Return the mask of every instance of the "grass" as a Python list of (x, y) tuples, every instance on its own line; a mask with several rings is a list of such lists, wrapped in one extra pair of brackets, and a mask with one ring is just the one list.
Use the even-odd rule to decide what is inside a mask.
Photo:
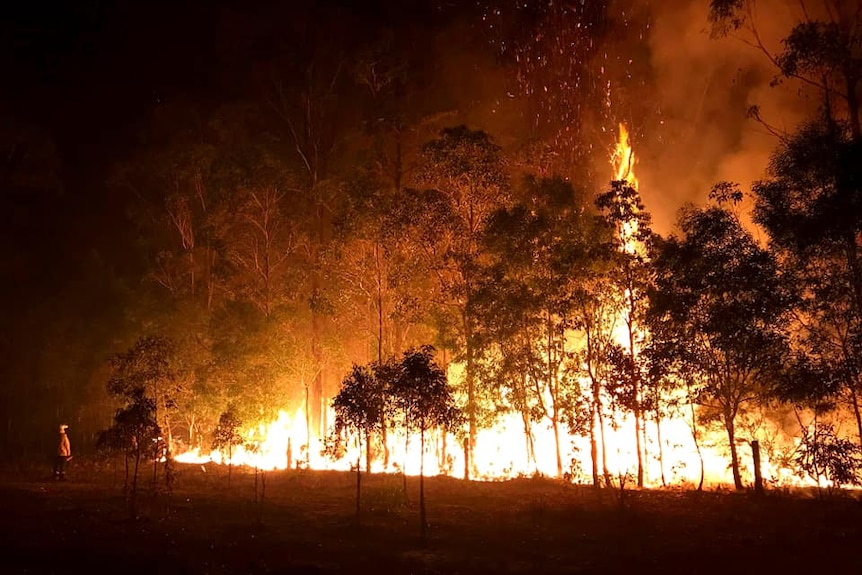
[(362, 525), (356, 526), (354, 511), (355, 476), (347, 473), (303, 470), (268, 473), (263, 505), (256, 504), (253, 473), (235, 469), (229, 488), (226, 467), (183, 465), (172, 495), (151, 491), (151, 467), (144, 470), (137, 518), (129, 516), (122, 492), (122, 472), (77, 459), (70, 466), (68, 482), (47, 481), (49, 469), (18, 468), (0, 473), (0, 520), (2, 526), (3, 574), (92, 572), (220, 574), (413, 573), (417, 574), (566, 573), (862, 573), (862, 557), (857, 548), (862, 538), (862, 504), (853, 493), (822, 501), (808, 493), (772, 492), (759, 500), (748, 493), (665, 490), (630, 491), (622, 506), (615, 490), (598, 491), (547, 479), (523, 479), (494, 483), (467, 482), (447, 477), (429, 478), (426, 483), (429, 525), (428, 539), (419, 539), (418, 478), (408, 478), (408, 494), (404, 494), (400, 475), (364, 476)]

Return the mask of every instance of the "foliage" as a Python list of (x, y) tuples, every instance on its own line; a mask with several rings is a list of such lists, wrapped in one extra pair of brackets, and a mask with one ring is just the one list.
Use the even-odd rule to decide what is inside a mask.
[(238, 415), (235, 407), (232, 403), (225, 411), (220, 414), (212, 445), (212, 448), (228, 453), (229, 459), (232, 455), (232, 451), (235, 446), (242, 445), (245, 440), (241, 432), (242, 421)]
[(682, 212), (679, 224), (684, 237), (673, 236), (658, 243), (655, 259), (656, 282), (651, 294), (651, 324), (657, 327), (652, 338), (661, 338), (657, 345), (676, 355), (689, 374), (695, 374), (704, 381), (697, 400), (705, 409), (715, 412), (727, 431), (736, 488), (742, 489), (735, 444), (735, 422), (738, 414), (749, 404), (765, 398), (781, 378), (783, 361), (788, 357), (789, 347), (786, 333), (789, 298), (773, 256), (758, 245), (736, 216), (724, 208), (714, 206)]
[(832, 425), (814, 422), (813, 430), (803, 426), (801, 441), (794, 460), (800, 471), (820, 484), (821, 476), (837, 488), (848, 485), (862, 485), (862, 448), (857, 443), (837, 435)]

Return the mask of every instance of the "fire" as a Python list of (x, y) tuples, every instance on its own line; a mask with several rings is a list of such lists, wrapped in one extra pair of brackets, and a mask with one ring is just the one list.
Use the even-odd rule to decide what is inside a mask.
[(614, 180), (618, 181), (625, 180), (633, 188), (638, 189), (638, 180), (634, 173), (634, 168), (636, 160), (633, 150), (629, 142), (629, 132), (622, 122), (619, 126), (619, 138), (611, 157), (611, 161), (614, 169)]
[[(733, 485), (727, 437), (722, 428), (692, 422), (690, 406), (684, 406), (675, 414), (664, 416), (659, 423), (649, 419), (643, 423), (642, 438), (646, 486), (698, 485), (703, 467), (705, 485)], [(192, 450), (177, 456), (178, 461), (190, 463), (229, 463), (267, 470), (307, 467), (315, 469), (351, 470), (359, 459), (364, 470), (366, 464), (364, 447), (353, 442), (338, 460), (323, 454), (323, 442), (308, 431), (303, 405), (292, 416), (284, 409), (274, 421), (254, 425), (241, 432), (246, 442), (234, 449), (229, 459), (226, 453), (215, 450), (208, 453)], [(533, 423), (527, 436), (520, 414), (510, 413), (499, 417), (490, 428), (479, 430), (473, 454), (473, 464), (482, 480), (498, 480), (537, 474), (552, 476), (557, 474), (557, 444), (550, 422)], [(443, 474), (457, 476), (464, 473), (464, 449), (452, 434), (433, 432), (426, 436), (426, 452), (421, 454), (419, 437), (392, 430), (387, 434), (388, 465), (384, 465), (381, 446), (377, 437), (371, 468), (373, 472), (401, 472), (418, 476), (422, 456), (426, 475)], [(634, 421), (628, 414), (609, 412), (605, 414), (604, 449), (600, 445), (598, 452), (607, 454), (607, 462), (598, 461), (599, 469), (606, 467), (614, 480), (632, 484), (637, 464)], [(784, 433), (777, 424), (759, 422), (748, 438), (770, 447), (761, 453), (762, 476), (769, 485), (814, 485), (814, 480), (802, 480), (779, 461), (781, 454), (792, 453), (799, 440)], [(560, 451), (568, 473), (574, 481), (590, 482), (591, 452), (588, 437), (568, 434), (562, 425)], [(611, 156), (615, 179), (637, 189), (638, 181), (634, 173), (635, 159), (626, 126), (619, 124), (619, 139)], [(743, 443), (738, 446), (743, 474), (750, 484), (754, 475), (750, 445)], [(635, 250), (634, 229), (621, 229), (626, 250)], [(460, 381), (463, 377), (463, 365), (450, 364), (449, 381)], [(621, 330), (616, 338), (626, 345)], [(610, 403), (610, 398), (605, 398), (604, 410)]]

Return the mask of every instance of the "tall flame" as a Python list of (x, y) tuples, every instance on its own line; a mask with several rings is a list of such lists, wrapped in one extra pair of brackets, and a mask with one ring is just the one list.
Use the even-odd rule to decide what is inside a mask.
[(634, 153), (629, 141), (629, 134), (627, 129), (624, 124), (620, 123), (619, 128), (619, 138), (611, 157), (611, 161), (615, 172), (614, 180), (618, 181), (622, 180), (626, 180), (631, 187), (638, 189), (638, 181), (634, 171), (636, 160)]

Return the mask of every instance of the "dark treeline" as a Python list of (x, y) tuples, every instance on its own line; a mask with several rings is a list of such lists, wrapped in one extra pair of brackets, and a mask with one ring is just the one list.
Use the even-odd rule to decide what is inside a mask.
[[(105, 155), (97, 170), (71, 178), (57, 163), (69, 146), (19, 117), (4, 123), (3, 334), (0, 397), (4, 453), (44, 453), (55, 423), (69, 423), (73, 442), (86, 451), (118, 407), (106, 390), (112, 358), (149, 336), (164, 337), (173, 380), (158, 423), (178, 444), (205, 445), (229, 405), (243, 421), (268, 420), (280, 409), (305, 407), (311, 431), (321, 439), (328, 433), (327, 408), (352, 364), (382, 364), (411, 346), (434, 343), (440, 363), (461, 363), (464, 377), (452, 382), (463, 418), (465, 475), (476, 473), (469, 456), (478, 432), (502, 412), (519, 413), (529, 454), (533, 424), (549, 425), (556, 439), (557, 475), (570, 471), (565, 434), (589, 437), (591, 468), (583, 472), (597, 485), (611, 481), (603, 435), (622, 413), (634, 421), (636, 483), (643, 484), (646, 433), (670, 416), (690, 418), (695, 442), (698, 428), (715, 423), (724, 431), (736, 487), (744, 486), (738, 449), (740, 421), (769, 409), (796, 413), (803, 449), (795, 460), (805, 473), (847, 483), (835, 460), (857, 466), (862, 423), (859, 412), (862, 299), (859, 187), (859, 58), (856, 13), (838, 12), (798, 23), (775, 60), (779, 77), (802, 80), (821, 106), (796, 132), (781, 134), (766, 177), (753, 186), (754, 218), (769, 237), (762, 245), (744, 223), (743, 194), (735, 183), (716, 183), (708, 205), (683, 208), (674, 234), (655, 234), (634, 182), (615, 180), (603, 152), (592, 155), (595, 119), (573, 121), (558, 111), (572, 102), (531, 92), (519, 112), (497, 108), (516, 128), (502, 128), (465, 102), (486, 58), (495, 62), (487, 80), (518, 86), (538, 72), (519, 58), (541, 48), (516, 25), (502, 31), (521, 50), (489, 50), (482, 14), (418, 2), (396, 10), (384, 3), (353, 10), (325, 1), (303, 10), (221, 8), (204, 26), (208, 49), (182, 51), (178, 32), (167, 35), (181, 56), (162, 81), (185, 72), (197, 80), (153, 93), (125, 144)], [(716, 34), (753, 30), (749, 3), (714, 1), (710, 17)], [(615, 11), (606, 5), (600, 14), (586, 14), (595, 42), (613, 37)], [(548, 27), (559, 13), (532, 11), (521, 26)], [(601, 88), (585, 85), (577, 96), (594, 109), (601, 107)], [(846, 413), (856, 428), (837, 427)], [(99, 189), (85, 195), (82, 182)]]

